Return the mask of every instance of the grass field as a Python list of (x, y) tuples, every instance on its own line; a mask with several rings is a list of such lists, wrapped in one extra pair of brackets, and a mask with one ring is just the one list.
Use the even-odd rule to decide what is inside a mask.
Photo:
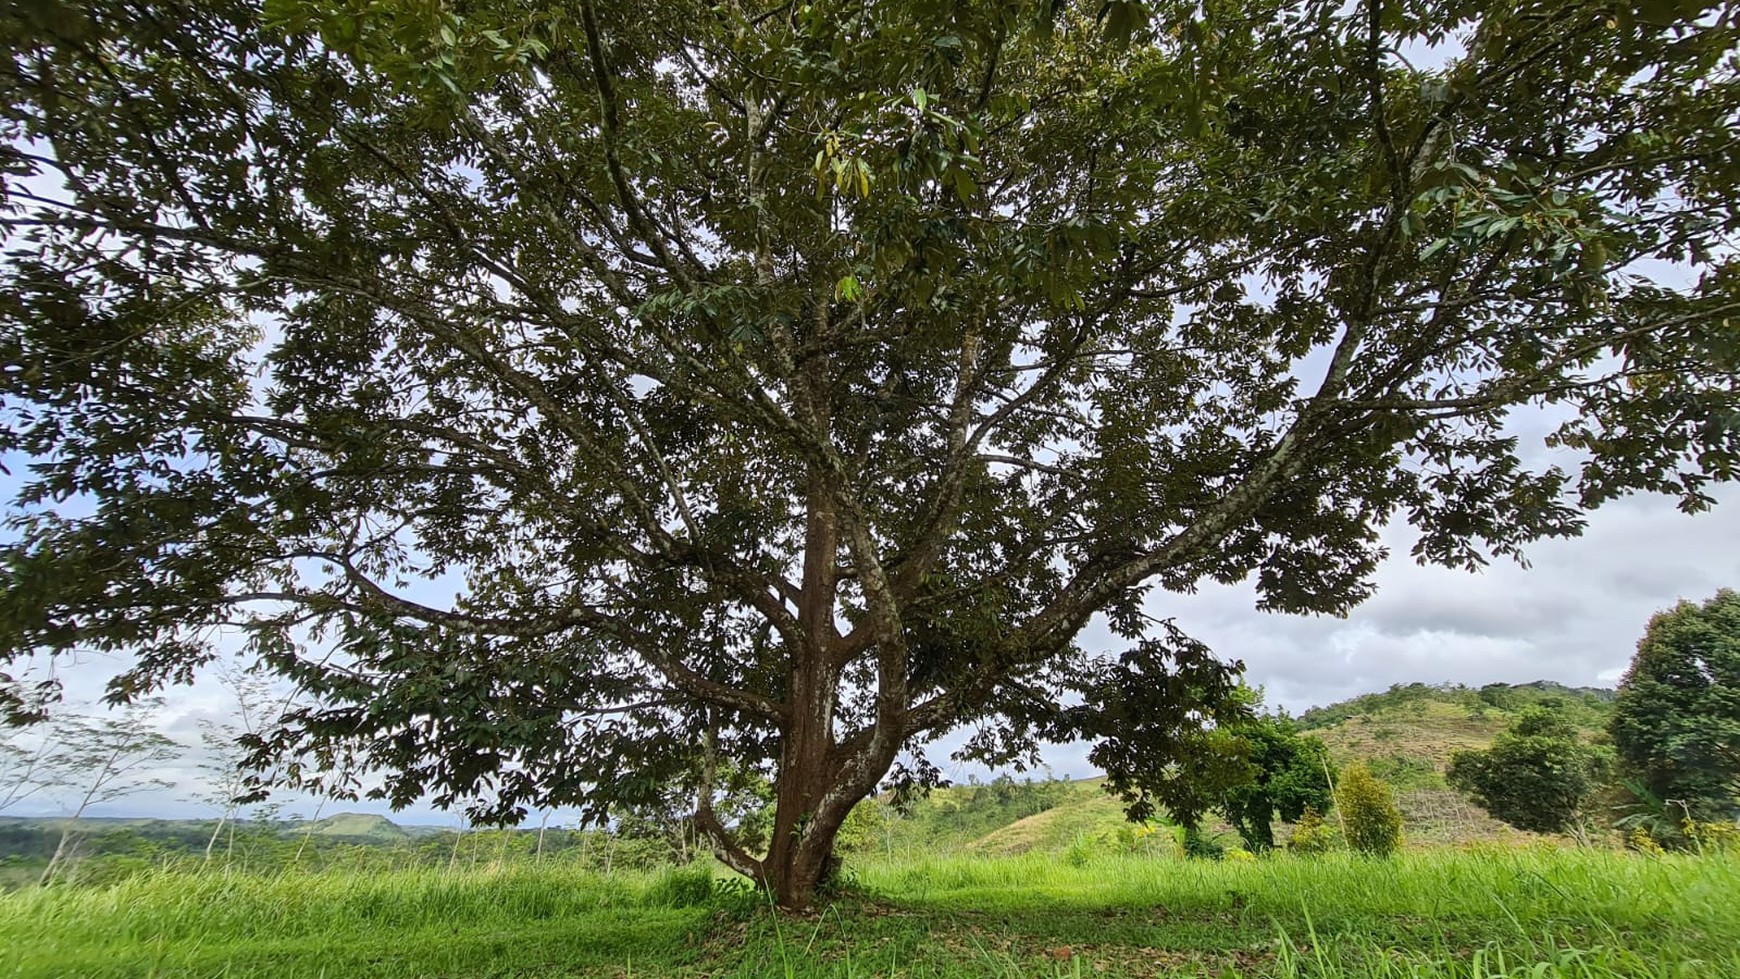
[(147, 874), (107, 888), (28, 890), (0, 897), (0, 977), (297, 979), (615, 976), (674, 977), (992, 977), (1131, 976), (1592, 979), (1740, 976), (1740, 856), (1648, 858), (1609, 850), (1416, 851), (1385, 862), (1344, 855), (1215, 863), (1144, 857), (1101, 857), (1067, 863), (1042, 855), (865, 862), (851, 868), (849, 890), (810, 916), (773, 915), (746, 890), (703, 869), (609, 878), (549, 864), (470, 869), (227, 875), (220, 872)]

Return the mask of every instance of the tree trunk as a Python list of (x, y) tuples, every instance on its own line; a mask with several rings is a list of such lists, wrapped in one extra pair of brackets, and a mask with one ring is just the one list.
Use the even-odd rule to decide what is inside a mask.
[(209, 863), (216, 844), (222, 833), (223, 829), (231, 814), (231, 809), (226, 809), (221, 814), (204, 850), (204, 861)]
[[(807, 810), (801, 825), (787, 837), (787, 845), (773, 847), (763, 865), (763, 886), (767, 888), (778, 907), (788, 910), (805, 910), (813, 905), (817, 892), (838, 870), (838, 861), (833, 852), (834, 841), (844, 820)], [(827, 792), (825, 787), (811, 797), (819, 798)]]
[(782, 869), (783, 875), (773, 882), (773, 896), (775, 904), (781, 909), (789, 911), (803, 911), (811, 909), (821, 888), (838, 871), (838, 860), (830, 853), (825, 857), (800, 865), (795, 863)]
[(789, 701), (796, 708), (782, 739), (781, 762), (777, 781), (774, 827), (763, 869), (763, 884), (769, 888), (780, 907), (797, 910), (809, 906), (826, 871), (833, 840), (843, 818), (833, 819), (820, 811), (824, 799), (837, 787), (832, 763), (834, 699), (838, 680), (833, 670), (818, 657), (805, 656), (793, 674), (793, 695)]
[(780, 767), (777, 775), (775, 819), (767, 857), (762, 863), (762, 883), (771, 891), (778, 906), (789, 909), (807, 909), (829, 869), (833, 842), (845, 815), (826, 803), (838, 792), (840, 775), (833, 728), (840, 673), (835, 661), (837, 580), (836, 563), (839, 547), (838, 519), (823, 472), (812, 470), (808, 480), (805, 552), (797, 614), (799, 639), (790, 650), (787, 702), (793, 708), (782, 730)]
[(67, 826), (63, 829), (56, 847), (38, 882), (38, 886), (46, 886), (52, 883), (65, 856), (73, 831), (71, 826)]
[[(841, 525), (825, 473), (815, 469), (809, 476), (804, 560), (793, 634), (788, 635), (788, 666), (785, 702), (791, 711), (781, 719), (779, 768), (776, 778), (774, 824), (765, 858), (758, 861), (732, 846), (704, 799), (698, 808), (699, 828), (715, 839), (715, 847), (728, 864), (754, 878), (782, 909), (802, 910), (812, 906), (818, 889), (838, 868), (833, 853), (835, 838), (854, 805), (870, 794), (888, 770), (903, 739), (897, 719), (880, 710), (873, 728), (841, 743), (836, 737), (835, 724), (841, 674), (852, 654), (845, 651), (836, 619)], [(826, 432), (826, 410), (817, 398), (805, 407), (818, 428)], [(887, 668), (879, 667), (879, 682), (887, 683)]]
[(789, 725), (782, 749), (782, 762), (777, 781), (774, 832), (766, 859), (760, 861), (758, 880), (782, 909), (802, 910), (812, 906), (818, 889), (839, 867), (833, 853), (836, 837), (853, 807), (871, 794), (892, 763), (900, 739), (888, 736), (842, 745), (835, 742), (832, 727), (834, 676), (830, 671), (820, 678), (827, 692), (812, 699), (794, 698), (792, 702), (813, 708)]

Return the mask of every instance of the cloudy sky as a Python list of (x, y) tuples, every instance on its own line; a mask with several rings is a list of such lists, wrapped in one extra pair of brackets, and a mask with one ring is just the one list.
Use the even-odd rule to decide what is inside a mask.
[(1625, 667), (1649, 615), (1683, 598), (1700, 599), (1740, 580), (1740, 494), (1726, 492), (1724, 507), (1689, 517), (1661, 497), (1622, 500), (1594, 514), (1583, 538), (1537, 544), (1529, 549), (1530, 569), (1502, 561), (1477, 574), (1418, 566), (1408, 558), (1405, 534), (1380, 573), (1378, 594), (1345, 620), (1257, 614), (1252, 611), (1253, 595), (1247, 587), (1222, 588), (1161, 602), (1183, 625), (1222, 654), (1245, 660), (1252, 680), (1267, 686), (1270, 701), (1295, 710), (1410, 681), (1478, 683), (1548, 679), (1576, 685), (1613, 685)]
[[(1266, 687), (1269, 702), (1296, 711), (1409, 681), (1478, 684), (1549, 679), (1573, 685), (1612, 685), (1622, 671), (1649, 616), (1682, 598), (1701, 599), (1740, 580), (1740, 493), (1729, 488), (1713, 511), (1688, 517), (1663, 497), (1636, 497), (1615, 502), (1594, 514), (1582, 538), (1537, 544), (1528, 550), (1532, 568), (1497, 562), (1478, 574), (1416, 566), (1406, 554), (1411, 540), (1404, 526), (1390, 535), (1393, 555), (1380, 571), (1378, 595), (1344, 619), (1257, 613), (1249, 586), (1210, 586), (1191, 596), (1160, 595), (1150, 601), (1151, 613), (1176, 617), (1179, 625), (1224, 656), (1245, 661), (1250, 682)], [(203, 816), (211, 809), (193, 798), (201, 791), (199, 721), (226, 719), (233, 711), (233, 697), (217, 683), (176, 691), (158, 720), (163, 730), (190, 747), (181, 760), (159, 773), (178, 783), (173, 790), (145, 792), (105, 809), (106, 814)], [(74, 697), (92, 697), (116, 664), (94, 658), (61, 669)], [(1048, 759), (1057, 775), (1090, 775), (1082, 745), (1052, 749)], [(456, 818), (421, 806), (394, 817), (402, 821), (453, 825)], [(60, 803), (41, 796), (8, 812), (13, 815), (54, 813)], [(380, 805), (332, 802), (325, 811), (388, 811)], [(313, 814), (314, 800), (287, 800), (291, 811)], [(944, 764), (956, 780), (983, 771)]]
[[(1267, 702), (1295, 712), (1408, 682), (1480, 684), (1548, 679), (1571, 685), (1613, 686), (1627, 665), (1649, 616), (1681, 599), (1703, 600), (1720, 588), (1740, 584), (1740, 493), (1730, 487), (1715, 494), (1721, 502), (1714, 510), (1688, 517), (1661, 496), (1620, 499), (1593, 514), (1582, 538), (1539, 543), (1528, 548), (1529, 569), (1502, 560), (1475, 574), (1416, 565), (1407, 554), (1412, 540), (1404, 526), (1388, 536), (1392, 555), (1379, 572), (1377, 595), (1344, 619), (1267, 614), (1254, 611), (1255, 592), (1248, 586), (1209, 586), (1192, 596), (1161, 595), (1148, 603), (1154, 615), (1175, 616), (1180, 627), (1226, 657), (1243, 660), (1249, 682), (1266, 687)], [(1087, 774), (1083, 748), (1054, 751), (1053, 765), (1074, 775)]]

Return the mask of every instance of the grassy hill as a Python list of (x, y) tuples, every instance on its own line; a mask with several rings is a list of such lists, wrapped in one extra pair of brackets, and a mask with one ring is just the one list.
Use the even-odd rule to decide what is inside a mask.
[(1306, 712), (1298, 718), (1302, 728), (1325, 741), (1338, 766), (1364, 759), (1377, 774), (1396, 789), (1410, 841), (1424, 845), (1462, 843), (1481, 840), (1515, 843), (1540, 838), (1499, 823), (1446, 786), (1444, 775), (1452, 756), (1458, 751), (1484, 749), (1529, 707), (1542, 706), (1559, 711), (1588, 738), (1602, 738), (1611, 711), (1614, 691), (1537, 681), (1525, 684), (1492, 684), (1478, 688), (1455, 685), (1406, 684)]
[(315, 836), (341, 839), (354, 842), (371, 842), (388, 843), (401, 842), (411, 838), (411, 833), (382, 815), (355, 813), (339, 813), (315, 822), (305, 830)]
[(1338, 703), (1305, 711), (1297, 720), (1303, 730), (1322, 731), (1339, 728), (1350, 722), (1414, 726), (1427, 732), (1439, 729), (1427, 715), (1435, 716), (1439, 721), (1455, 718), (1474, 722), (1459, 728), (1465, 734), (1486, 741), (1531, 706), (1544, 706), (1560, 711), (1577, 726), (1591, 732), (1603, 728), (1611, 714), (1614, 691), (1600, 688), (1569, 687), (1548, 681), (1537, 681), (1525, 684), (1491, 684), (1478, 688), (1452, 684), (1430, 685), (1422, 683), (1396, 685), (1384, 692), (1361, 695)]
[[(1538, 681), (1526, 684), (1493, 684), (1478, 688), (1455, 685), (1408, 684), (1307, 711), (1297, 719), (1304, 730), (1324, 740), (1338, 766), (1362, 759), (1396, 790), (1410, 842), (1423, 846), (1483, 841), (1518, 843), (1540, 838), (1499, 823), (1447, 787), (1443, 776), (1455, 751), (1485, 748), (1528, 707), (1540, 705), (1561, 711), (1589, 737), (1600, 737), (1611, 711), (1613, 691)], [(1104, 792), (1101, 780), (1024, 781), (1002, 778), (990, 783), (976, 783), (935, 790), (908, 815), (890, 820), (876, 848), (891, 854), (915, 855), (919, 853), (1005, 855), (1064, 852), (1075, 845), (1127, 850), (1135, 844), (1119, 802)]]
[(1477, 689), (1459, 686), (1398, 685), (1385, 692), (1360, 696), (1331, 706), (1309, 710), (1298, 719), (1302, 729), (1325, 740), (1338, 764), (1365, 759), (1380, 776), (1398, 788), (1444, 788), (1443, 774), (1456, 751), (1486, 748), (1495, 736), (1515, 722), (1526, 708), (1540, 705), (1559, 711), (1588, 738), (1601, 738), (1612, 710), (1611, 691), (1563, 687), (1549, 682), (1518, 685), (1496, 684)]
[(889, 854), (962, 853), (978, 841), (1013, 824), (1102, 794), (1094, 783), (1048, 779), (1016, 779), (1005, 776), (988, 783), (975, 782), (935, 789), (903, 814), (891, 814), (884, 825), (875, 848)]
[(1001, 856), (1035, 852), (1061, 852), (1083, 840), (1113, 842), (1128, 834), (1131, 829), (1120, 802), (1104, 791), (1100, 779), (1069, 783), (1076, 796), (1063, 804), (999, 828), (973, 841), (965, 848), (970, 852)]

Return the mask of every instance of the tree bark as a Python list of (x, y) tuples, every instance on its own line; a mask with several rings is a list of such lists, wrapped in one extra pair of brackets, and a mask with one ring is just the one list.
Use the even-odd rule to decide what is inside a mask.
[(764, 862), (764, 882), (784, 908), (803, 908), (811, 901), (833, 847), (833, 835), (839, 831), (839, 820), (832, 826), (818, 822), (820, 803), (833, 787), (833, 704), (839, 688), (839, 672), (810, 650), (793, 668), (789, 702), (793, 708), (780, 744), (780, 775), (774, 789), (773, 837), (767, 844), (767, 858)]
[[(794, 788), (789, 797), (804, 799), (799, 825), (785, 839), (785, 847), (770, 854), (765, 864), (764, 883), (778, 907), (788, 910), (806, 910), (814, 904), (818, 891), (837, 871), (839, 862), (834, 853), (834, 844), (844, 819), (838, 810), (820, 804), (821, 800), (839, 791), (838, 780), (812, 778), (791, 780), (803, 786)], [(843, 811), (850, 812), (850, 804)]]
[(806, 541), (798, 608), (799, 641), (790, 651), (787, 702), (792, 708), (784, 721), (773, 833), (763, 868), (763, 882), (779, 906), (789, 909), (807, 908), (830, 869), (833, 843), (845, 815), (822, 803), (838, 790), (841, 775), (834, 729), (841, 664), (837, 660), (838, 633), (834, 622), (838, 586), (836, 566), (840, 539), (838, 515), (822, 472), (812, 469), (807, 490)]

